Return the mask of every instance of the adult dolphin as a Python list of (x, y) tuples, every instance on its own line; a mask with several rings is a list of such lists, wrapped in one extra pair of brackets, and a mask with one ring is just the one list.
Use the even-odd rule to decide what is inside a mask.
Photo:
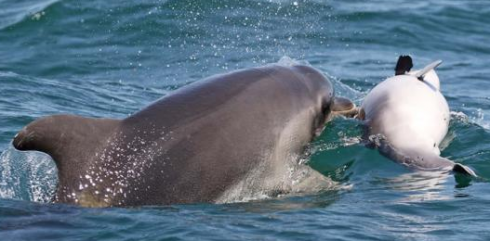
[(47, 153), (53, 158), (58, 169), (59, 182), (54, 201), (92, 207), (153, 205), (204, 202), (224, 202), (244, 200), (262, 195), (294, 192), (330, 185), (326, 178), (305, 166), (298, 166), (298, 161), (306, 145), (323, 130), (325, 123), (332, 115), (332, 110), (343, 112), (354, 109), (352, 102), (338, 97), (336, 106), (333, 88), (329, 80), (312, 67), (299, 65), (295, 66), (268, 65), (264, 67), (242, 70), (227, 74), (214, 76), (178, 90), (123, 120), (97, 119), (68, 115), (58, 115), (42, 118), (29, 124), (18, 133), (13, 142), (14, 147), (19, 150), (34, 150)]
[(442, 61), (437, 61), (420, 70), (409, 72), (413, 66), (411, 56), (400, 56), (395, 69), (395, 76), (387, 79), (373, 88), (365, 98), (358, 115), (367, 127), (366, 134), (383, 155), (397, 162), (414, 169), (423, 170), (451, 170), (473, 176), (477, 176), (469, 167), (456, 163), (440, 156), (439, 145), (447, 133), (450, 117), (449, 106), (440, 91), (440, 84), (438, 76), (434, 70)]

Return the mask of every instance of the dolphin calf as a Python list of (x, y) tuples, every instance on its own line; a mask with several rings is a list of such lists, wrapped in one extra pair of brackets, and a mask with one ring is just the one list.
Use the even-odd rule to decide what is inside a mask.
[(69, 115), (56, 115), (35, 120), (20, 131), (14, 139), (13, 144), (16, 149), (25, 151), (34, 150), (50, 154), (57, 166), (59, 183), (53, 201), (92, 207), (157, 205), (204, 202), (220, 203), (244, 200), (260, 195), (290, 193), (329, 185), (329, 180), (307, 166), (298, 164), (308, 143), (324, 129), (325, 124), (335, 112), (344, 113), (356, 108), (351, 102), (342, 98), (335, 98), (331, 82), (317, 70), (309, 66), (299, 65), (291, 66), (270, 65), (263, 67), (248, 69), (211, 77), (175, 91), (124, 119), (98, 119)]
[(442, 62), (437, 61), (427, 66), (421, 70), (411, 71), (413, 64), (410, 56), (400, 56), (395, 69), (395, 76), (387, 79), (373, 88), (365, 98), (359, 111), (358, 118), (362, 120), (366, 127), (366, 134), (369, 138), (373, 146), (379, 149), (380, 153), (397, 162), (414, 169), (423, 170), (449, 170), (473, 176), (477, 175), (468, 167), (454, 162), (440, 156), (439, 146), (447, 133), (450, 119), (449, 106), (440, 91), (440, 81), (434, 69)]

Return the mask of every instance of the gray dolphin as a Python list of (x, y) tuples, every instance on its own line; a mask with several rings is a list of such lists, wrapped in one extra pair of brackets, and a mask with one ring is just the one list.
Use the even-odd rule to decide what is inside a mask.
[(88, 118), (70, 115), (57, 115), (38, 119), (22, 129), (14, 139), (13, 144), (17, 150), (34, 150), (47, 153), (53, 158), (58, 169), (59, 182), (54, 201), (92, 207), (154, 205), (205, 202), (227, 202), (266, 192), (283, 193), (295, 191), (310, 185), (320, 185), (318, 179), (324, 176), (312, 170), (307, 176), (318, 178), (310, 183), (291, 181), (291, 172), (309, 142), (322, 131), (325, 125), (335, 111), (345, 114), (349, 110), (355, 110), (355, 106), (348, 100), (339, 97), (336, 106), (333, 88), (329, 80), (312, 67), (271, 65), (263, 67), (248, 69), (211, 77), (180, 89), (122, 120)]

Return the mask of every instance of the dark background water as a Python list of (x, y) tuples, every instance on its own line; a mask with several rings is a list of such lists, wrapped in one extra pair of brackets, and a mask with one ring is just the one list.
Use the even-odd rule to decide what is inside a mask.
[[(448, 240), (489, 240), (490, 190), (487, 180), (490, 176), (490, 96), (488, 92), (490, 69), (490, 27), (488, 20), (490, 5), (489, 1), (451, 1), (433, 0), (420, 2), (404, 1), (289, 1), (285, 0), (205, 1), (192, 0), (148, 1), (0, 0), (0, 236), (2, 240), (39, 240), (43, 239), (90, 240), (153, 240), (178, 239), (255, 240), (299, 239)], [(310, 63), (332, 79), (339, 95), (347, 96), (358, 103), (373, 86), (392, 74), (399, 54), (411, 54), (418, 69), (438, 58), (445, 62), (438, 70), (443, 92), (452, 110), (451, 127), (441, 155), (473, 167), (482, 179), (469, 181), (449, 174), (410, 172), (357, 143), (361, 132), (356, 121), (338, 119), (328, 125), (327, 130), (312, 146), (311, 165), (339, 183), (335, 189), (314, 195), (223, 205), (202, 204), (159, 207), (91, 209), (63, 205), (45, 204), (56, 183), (56, 170), (48, 157), (39, 153), (22, 154), (11, 149), (10, 143), (15, 133), (32, 120), (51, 114), (68, 113), (96, 117), (122, 118), (180, 87), (214, 74), (276, 62), (285, 56)]]

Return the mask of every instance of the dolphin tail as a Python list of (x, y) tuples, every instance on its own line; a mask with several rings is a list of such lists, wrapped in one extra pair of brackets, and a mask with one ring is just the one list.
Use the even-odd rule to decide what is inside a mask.
[(382, 137), (378, 136), (373, 136), (369, 137), (370, 145), (378, 149), (381, 154), (386, 157), (411, 169), (420, 170), (450, 170), (454, 172), (474, 177), (477, 177), (476, 173), (469, 167), (459, 163), (456, 163), (446, 158), (441, 157), (431, 152), (426, 152), (415, 150), (400, 150), (393, 147), (387, 140)]
[(478, 177), (474, 171), (470, 168), (467, 166), (463, 165), (459, 163), (455, 163), (454, 167), (453, 167), (452, 171), (456, 173), (459, 173), (467, 175), (474, 177)]
[(55, 115), (35, 120), (22, 129), (15, 137), (13, 141), (13, 145), (17, 150), (26, 151), (38, 151), (43, 152), (51, 156), (54, 160), (58, 169), (58, 174), (60, 178), (74, 176), (74, 172), (78, 172), (83, 169), (85, 163), (87, 154), (92, 154), (97, 148), (101, 144), (106, 141), (115, 130), (119, 121), (108, 119), (95, 119), (69, 115)]

